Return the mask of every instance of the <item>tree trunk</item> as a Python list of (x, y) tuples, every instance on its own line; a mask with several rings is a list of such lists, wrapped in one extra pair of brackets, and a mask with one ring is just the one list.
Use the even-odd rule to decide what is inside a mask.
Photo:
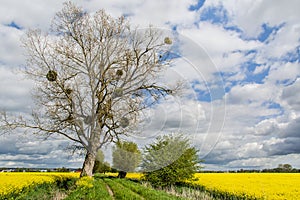
[(92, 176), (93, 172), (93, 168), (95, 163), (96, 155), (96, 153), (91, 153), (93, 152), (88, 151), (85, 157), (84, 163), (83, 164), (82, 171), (80, 175), (80, 177), (87, 176)]
[(123, 171), (119, 171), (118, 176), (116, 177), (121, 178), (125, 178), (127, 174), (127, 172)]

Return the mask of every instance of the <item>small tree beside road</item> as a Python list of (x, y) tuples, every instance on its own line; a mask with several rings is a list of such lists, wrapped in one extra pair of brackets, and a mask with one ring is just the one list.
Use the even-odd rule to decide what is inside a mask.
[(193, 179), (194, 174), (201, 168), (199, 164), (202, 162), (198, 157), (196, 148), (190, 145), (189, 140), (180, 135), (177, 136), (165, 136), (157, 138), (156, 142), (145, 147), (142, 165), (142, 169), (144, 170), (143, 179), (151, 183), (155, 187), (165, 187), (173, 185), (180, 182)]
[(132, 172), (137, 168), (141, 161), (141, 153), (136, 143), (132, 142), (128, 142), (124, 141), (125, 142), (118, 142), (113, 149), (113, 167), (119, 171), (119, 173), (118, 177), (121, 178), (125, 178), (127, 172)]

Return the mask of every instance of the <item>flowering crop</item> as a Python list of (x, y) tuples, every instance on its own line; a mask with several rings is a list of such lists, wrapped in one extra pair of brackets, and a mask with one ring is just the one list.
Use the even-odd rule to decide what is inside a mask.
[(77, 187), (81, 187), (86, 188), (84, 187), (88, 188), (92, 188), (93, 186), (93, 178), (88, 176), (84, 177), (83, 177), (76, 182)]
[(141, 173), (136, 173), (130, 172), (132, 173), (127, 173), (126, 178), (135, 179), (140, 179), (142, 175)]
[[(285, 199), (299, 199), (300, 195), (300, 191), (299, 187), (300, 183), (300, 173), (196, 173), (195, 177), (199, 179), (199, 180), (192, 183), (204, 186), (208, 190), (212, 191), (215, 193), (219, 192), (225, 194), (236, 196), (242, 196), (249, 199), (253, 198), (264, 199), (272, 199), (276, 200)], [(131, 178), (139, 179), (142, 175), (142, 173), (128, 173), (126, 177)], [(117, 176), (117, 173), (113, 174), (109, 174)]]
[(78, 178), (80, 174), (76, 173), (55, 173), (33, 172), (24, 172), (26, 173), (18, 172), (10, 172), (8, 173), (0, 173), (0, 197), (12, 193), (17, 193), (21, 192), (23, 188), (38, 184), (45, 183), (53, 183), (57, 181), (61, 181), (70, 178)]
[[(298, 187), (300, 184), (300, 173), (198, 173), (194, 176), (200, 180), (192, 182), (195, 184), (204, 186), (206, 190), (210, 191), (215, 196), (221, 196), (219, 194), (230, 196), (242, 196), (246, 199), (279, 199), (299, 199), (300, 194), (300, 190)], [(78, 178), (80, 174), (76, 173), (0, 173), (0, 197), (12, 193), (19, 193), (25, 187), (46, 182), (49, 183), (53, 183), (59, 180), (63, 180), (69, 178)], [(82, 185), (90, 188), (89, 180), (82, 179), (77, 181), (75, 185)], [(142, 173), (128, 173), (126, 177), (129, 178), (139, 179), (142, 175)], [(107, 173), (107, 175), (113, 176), (117, 176), (117, 173)]]
[(205, 188), (211, 191), (224, 193), (251, 198), (272, 199), (298, 199), (300, 196), (300, 191), (299, 187), (300, 183), (300, 174), (296, 173), (198, 173), (194, 176), (200, 179), (194, 183), (205, 186)]

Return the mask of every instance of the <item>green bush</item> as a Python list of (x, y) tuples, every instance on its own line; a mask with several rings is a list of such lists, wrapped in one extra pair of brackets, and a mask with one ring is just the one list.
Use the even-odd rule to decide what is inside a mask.
[(122, 141), (120, 141), (116, 143), (116, 144), (113, 148), (113, 153), (112, 151), (113, 159), (113, 168), (114, 168), (118, 169), (119, 173), (118, 177), (121, 178), (125, 178), (127, 173), (128, 172), (132, 172), (137, 168), (141, 161), (141, 153), (136, 143), (132, 142)]
[(189, 140), (180, 135), (176, 136), (166, 136), (157, 138), (156, 142), (145, 147), (143, 160), (142, 167), (145, 172), (144, 173), (143, 180), (150, 182), (154, 187), (168, 187), (187, 180), (192, 180), (194, 175), (200, 168), (199, 163), (202, 162), (198, 157), (197, 154), (198, 151), (190, 145)]

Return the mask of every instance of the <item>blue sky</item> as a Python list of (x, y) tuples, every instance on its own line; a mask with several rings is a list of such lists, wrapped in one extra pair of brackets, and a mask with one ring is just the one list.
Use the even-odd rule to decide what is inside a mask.
[[(156, 27), (171, 31), (180, 42), (178, 49), (182, 56), (174, 59), (174, 65), (165, 75), (167, 84), (179, 80), (184, 80), (187, 85), (184, 94), (177, 98), (170, 98), (147, 111), (150, 123), (143, 125), (143, 135), (131, 138), (143, 146), (160, 133), (182, 132), (191, 137), (194, 145), (201, 150), (200, 157), (204, 159), (206, 169), (211, 169), (270, 168), (282, 163), (289, 163), (300, 169), (300, 100), (300, 15), (298, 11), (300, 4), (299, 0), (292, 0), (288, 2), (267, 0), (263, 1), (207, 0), (156, 1), (120, 0), (111, 1), (107, 0), (99, 1), (95, 0), (83, 1), (75, 0), (89, 13), (103, 8), (114, 17), (125, 15), (133, 24), (143, 28), (151, 24)], [(62, 6), (63, 0), (56, 0), (49, 2), (38, 0), (20, 2), (16, 0), (5, 0), (1, 2), (0, 16), (0, 108), (13, 112), (27, 113), (33, 106), (30, 94), (33, 83), (16, 72), (20, 66), (24, 66), (25, 62), (24, 52), (20, 45), (20, 38), (30, 28), (39, 28), (45, 31), (49, 29), (53, 16)], [(15, 167), (28, 166), (81, 167), (82, 157), (72, 157), (65, 153), (63, 147), (67, 142), (62, 138), (52, 138), (47, 142), (24, 134), (20, 132), (12, 135), (0, 135), (0, 166)]]

